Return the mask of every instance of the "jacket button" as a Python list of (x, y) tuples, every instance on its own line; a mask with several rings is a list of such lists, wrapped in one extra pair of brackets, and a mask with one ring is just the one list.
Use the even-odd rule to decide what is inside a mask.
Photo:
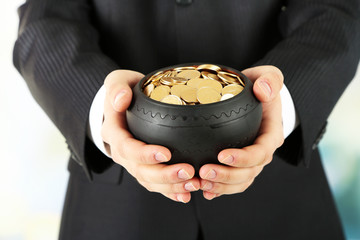
[(192, 0), (176, 0), (176, 3), (180, 5), (188, 5), (192, 4)]

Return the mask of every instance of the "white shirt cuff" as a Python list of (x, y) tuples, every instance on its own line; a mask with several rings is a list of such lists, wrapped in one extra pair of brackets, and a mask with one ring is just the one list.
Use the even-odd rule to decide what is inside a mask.
[[(103, 122), (104, 103), (105, 99), (106, 91), (103, 85), (98, 91), (92, 103), (90, 111), (89, 120), (89, 124), (90, 126), (89, 131), (89, 135), (91, 136), (94, 143), (102, 153), (111, 158), (110, 154), (107, 152), (106, 148), (101, 136), (101, 130)], [(284, 139), (291, 134), (298, 124), (298, 119), (293, 101), (291, 96), (286, 86), (284, 84), (280, 92), (282, 107), (282, 113), (283, 129)]]
[(295, 107), (291, 96), (287, 88), (284, 84), (280, 92), (281, 101), (282, 105), (282, 112), (283, 130), (284, 138), (288, 137), (297, 126), (299, 123), (298, 117), (296, 113)]
[(108, 157), (111, 158), (110, 154), (107, 151), (104, 143), (101, 136), (101, 130), (103, 122), (104, 105), (106, 93), (106, 89), (103, 85), (98, 91), (93, 101), (90, 109), (89, 120), (89, 134), (91, 137), (94, 143), (100, 151)]

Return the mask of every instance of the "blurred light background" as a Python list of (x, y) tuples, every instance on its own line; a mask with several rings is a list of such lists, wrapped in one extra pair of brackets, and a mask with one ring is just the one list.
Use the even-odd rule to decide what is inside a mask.
[[(1, 163), (0, 186), (0, 240), (48, 240), (57, 239), (59, 228), (61, 212), (68, 178), (67, 165), (68, 152), (66, 147), (65, 140), (32, 98), (24, 82), (14, 68), (12, 64), (12, 50), (16, 35), (18, 20), (16, 9), (24, 0), (2, 1), (3, 12), (0, 16), (1, 31), (0, 46), (0, 70), (1, 74), (0, 103), (1, 114), (0, 121), (0, 155)], [(345, 229), (347, 240), (360, 240), (360, 95), (360, 74), (358, 74), (338, 103), (330, 118), (327, 132), (320, 145), (322, 155), (327, 174)]]

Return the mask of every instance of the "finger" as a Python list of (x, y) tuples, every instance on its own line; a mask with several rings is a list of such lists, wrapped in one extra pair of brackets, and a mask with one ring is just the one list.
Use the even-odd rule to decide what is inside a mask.
[(259, 175), (262, 170), (263, 170), (263, 166), (258, 166), (247, 168), (239, 168), (219, 165), (217, 164), (206, 164), (200, 168), (199, 174), (202, 179), (207, 180), (214, 182), (230, 184), (241, 184), (249, 181)]
[(171, 158), (171, 154), (169, 150), (165, 147), (157, 145), (148, 145), (141, 141), (134, 139), (130, 132), (127, 131), (127, 125), (126, 120), (122, 113), (118, 113), (112, 110), (110, 110), (116, 114), (110, 117), (106, 117), (103, 123), (101, 131), (102, 138), (105, 143), (111, 144), (111, 154), (114, 161), (120, 164), (119, 160), (124, 159), (130, 159), (134, 162), (144, 164), (153, 164), (161, 162), (168, 162)]
[(212, 200), (217, 197), (221, 196), (221, 194), (217, 194), (205, 191), (203, 191), (203, 195), (205, 199), (210, 200)]
[(148, 165), (130, 165), (130, 167), (125, 167), (130, 173), (132, 175), (139, 181), (144, 182), (162, 184), (171, 184), (184, 182), (193, 178), (195, 173), (194, 168), (190, 164), (180, 163), (181, 164), (168, 165), (162, 164)]
[[(267, 154), (267, 148), (271, 149), (269, 148), (271, 147), (266, 147), (266, 149), (263, 145), (259, 144), (255, 144), (248, 146), (241, 149), (226, 149), (222, 151), (218, 154), (218, 161), (226, 165), (239, 168), (245, 168), (254, 167), (263, 164), (266, 158)], [(272, 151), (269, 152), (273, 153)]]
[(169, 193), (184, 193), (196, 191), (200, 189), (200, 183), (199, 179), (194, 178), (190, 180), (185, 182), (172, 184), (157, 184), (145, 182), (138, 182), (142, 185), (149, 191), (152, 192)]
[(163, 193), (165, 194), (161, 194), (168, 198), (172, 200), (177, 202), (188, 203), (191, 199), (191, 195), (190, 193), (186, 193), (172, 194), (174, 193), (169, 194)]
[(248, 189), (252, 183), (253, 183), (254, 179), (252, 179), (248, 181), (240, 184), (229, 184), (219, 183), (202, 180), (201, 185), (201, 190), (208, 193), (217, 194), (227, 195), (232, 194), (241, 193)]
[(269, 102), (273, 100), (279, 93), (283, 85), (283, 81), (284, 77), (279, 69), (273, 66), (260, 66), (244, 70), (243, 73), (251, 79), (254, 83), (253, 91), (258, 100), (262, 102)]
[(117, 70), (110, 73), (106, 78), (104, 82), (104, 85), (106, 89), (106, 100), (110, 102), (114, 110), (118, 112), (124, 112), (129, 106), (131, 102), (132, 96), (132, 92), (131, 88), (145, 76), (140, 73), (134, 71), (126, 70)]
[(170, 150), (165, 147), (158, 145), (153, 145), (147, 144), (143, 142), (133, 138), (126, 130), (118, 128), (111, 131), (114, 131), (110, 137), (109, 141), (111, 142), (111, 150), (114, 161), (118, 159), (123, 161), (119, 162), (122, 165), (129, 161), (133, 163), (140, 164), (154, 164), (168, 162), (171, 158), (171, 154)]

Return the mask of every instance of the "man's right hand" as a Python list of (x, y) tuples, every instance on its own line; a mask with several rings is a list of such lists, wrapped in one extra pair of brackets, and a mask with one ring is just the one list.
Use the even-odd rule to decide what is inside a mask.
[(126, 111), (130, 104), (132, 99), (132, 92), (131, 88), (145, 76), (138, 72), (126, 70), (117, 70), (110, 73), (106, 78), (104, 83), (106, 90), (106, 96), (104, 106), (104, 120), (101, 133), (104, 142), (108, 144), (107, 149), (114, 162), (122, 166), (143, 186), (150, 192), (158, 192), (175, 201), (186, 203), (190, 201), (191, 197), (190, 192), (199, 190), (200, 186), (200, 179), (194, 178), (195, 170), (191, 165), (183, 163), (171, 165), (161, 164), (171, 159), (171, 153), (167, 148), (157, 145), (149, 145), (135, 139), (127, 129), (126, 116)]

